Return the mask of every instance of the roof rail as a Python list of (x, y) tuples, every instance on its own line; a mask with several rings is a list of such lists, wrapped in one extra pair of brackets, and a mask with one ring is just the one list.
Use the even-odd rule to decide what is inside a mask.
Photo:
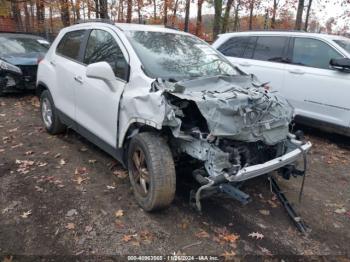
[(103, 23), (114, 24), (114, 22), (112, 20), (103, 18), (96, 18), (98, 19), (93, 19), (81, 20), (81, 19), (76, 21), (75, 24), (81, 24), (85, 23), (98, 22)]
[(168, 29), (171, 29), (179, 31), (181, 30), (177, 27), (172, 26), (168, 25), (163, 26)]
[(304, 30), (286, 29), (253, 29), (254, 30), (237, 31), (240, 32), (266, 32), (264, 31), (269, 32), (297, 32), (306, 33), (306, 31)]

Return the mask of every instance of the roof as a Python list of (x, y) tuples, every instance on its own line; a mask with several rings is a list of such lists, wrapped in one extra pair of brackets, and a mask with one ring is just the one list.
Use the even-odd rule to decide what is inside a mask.
[(123, 31), (145, 31), (162, 32), (180, 34), (186, 34), (188, 33), (182, 31), (170, 28), (163, 25), (147, 25), (143, 24), (123, 23), (114, 23), (114, 24), (97, 21), (95, 22), (88, 21), (90, 22), (84, 22), (67, 27), (66, 26), (67, 29), (72, 28), (79, 28), (90, 27), (96, 25), (100, 26), (103, 25), (109, 27), (114, 26), (118, 28)]
[(220, 37), (223, 36), (227, 37), (231, 36), (242, 35), (242, 36), (247, 35), (275, 35), (294, 36), (299, 36), (308, 37), (306, 36), (312, 37), (330, 40), (337, 39), (349, 39), (347, 38), (342, 36), (326, 34), (316, 33), (309, 33), (301, 31), (246, 31), (244, 32), (237, 32), (221, 34)]

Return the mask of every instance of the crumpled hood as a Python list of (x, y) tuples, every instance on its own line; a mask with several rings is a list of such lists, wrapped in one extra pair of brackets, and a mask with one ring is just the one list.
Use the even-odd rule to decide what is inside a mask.
[(287, 137), (288, 133), (288, 126), (292, 118), (293, 109), (286, 100), (275, 93), (271, 93), (262, 88), (255, 78), (249, 75), (240, 75), (238, 76), (226, 76), (208, 77), (178, 82), (175, 84), (168, 83), (166, 91), (173, 96), (181, 99), (195, 102), (200, 112), (206, 120), (211, 135), (222, 137), (228, 137), (240, 141), (253, 142), (261, 140), (268, 144), (275, 144)]

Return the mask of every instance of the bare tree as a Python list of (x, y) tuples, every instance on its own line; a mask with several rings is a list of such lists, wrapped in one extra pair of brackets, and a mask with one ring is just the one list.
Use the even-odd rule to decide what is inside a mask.
[(190, 5), (190, 0), (186, 0), (185, 13), (184, 31), (187, 32), (189, 31), (189, 21)]
[(309, 0), (309, 2), (307, 8), (305, 20), (304, 26), (304, 30), (307, 31), (309, 22), (310, 13), (313, 0)]
[(255, 4), (255, 0), (250, 0), (249, 3), (249, 30), (252, 30), (253, 17), (253, 13)]
[(31, 28), (30, 21), (30, 16), (28, 8), (27, 2), (24, 2), (23, 5), (24, 12), (25, 18), (25, 28), (26, 32), (30, 32)]
[(304, 7), (304, 0), (299, 0), (298, 3), (297, 13), (296, 18), (295, 26), (295, 30), (301, 30), (302, 24), (302, 19)]
[(174, 8), (173, 8), (172, 23), (172, 27), (174, 27), (176, 18), (176, 16), (178, 5), (179, 0), (175, 0)]
[(227, 3), (225, 9), (224, 17), (223, 17), (221, 33), (225, 33), (227, 30), (229, 20), (229, 16), (233, 2), (233, 0), (227, 0)]
[(168, 11), (168, 0), (164, 0), (164, 16), (163, 21), (164, 25), (167, 25)]
[(42, 0), (36, 0), (36, 10), (37, 22), (39, 31), (43, 31), (44, 28), (43, 27), (45, 19), (45, 8), (44, 1)]
[(275, 28), (276, 20), (276, 16), (277, 10), (280, 0), (273, 0), (272, 16), (271, 21), (271, 28), (273, 29)]
[(70, 25), (70, 19), (69, 4), (68, 0), (60, 0), (60, 4), (61, 20), (64, 27), (65, 25), (65, 27)]
[(195, 32), (198, 37), (201, 33), (202, 29), (202, 6), (204, 1), (202, 0), (198, 0), (197, 3), (197, 17), (196, 28), (196, 32)]
[(157, 16), (157, 1), (155, 0), (153, 0), (153, 8), (154, 10), (153, 11), (154, 15), (153, 13), (154, 17), (154, 20), (156, 20)]
[(222, 0), (214, 0), (214, 9), (215, 11), (214, 16), (213, 33), (213, 40), (216, 39), (216, 38), (220, 31), (221, 25), (222, 7)]
[(241, 0), (236, 0), (234, 7), (234, 22), (233, 29), (234, 31), (238, 31), (239, 17), (239, 13), (241, 6)]
[(18, 1), (14, 0), (11, 0), (11, 8), (12, 16), (15, 21), (16, 25), (16, 30), (19, 31), (23, 31), (23, 25), (21, 17), (20, 10), (18, 5)]
[(99, 0), (100, 8), (99, 12), (100, 14), (100, 18), (107, 19), (109, 19), (108, 10), (107, 0)]
[(132, 13), (132, 0), (127, 0), (127, 14), (126, 21), (127, 23), (131, 23)]

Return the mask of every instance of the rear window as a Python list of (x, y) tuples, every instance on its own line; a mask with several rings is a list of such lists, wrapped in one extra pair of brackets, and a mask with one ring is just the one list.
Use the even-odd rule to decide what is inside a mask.
[(13, 36), (9, 37), (0, 36), (0, 56), (5, 55), (18, 55), (32, 53), (43, 53), (47, 52), (47, 48), (42, 45), (37, 39), (18, 36), (18, 37)]
[(224, 43), (217, 49), (226, 56), (237, 57), (242, 57), (245, 49), (248, 44), (249, 40), (249, 37), (232, 37)]
[(349, 53), (350, 53), (350, 40), (332, 40), (344, 49)]
[(57, 53), (59, 54), (75, 60), (79, 60), (80, 47), (83, 41), (85, 33), (85, 30), (76, 30), (78, 31), (67, 32), (61, 40), (57, 47), (56, 52)]
[(283, 60), (283, 52), (287, 42), (288, 37), (274, 36), (259, 36), (257, 41), (256, 44), (253, 56), (253, 59), (266, 61), (270, 61), (279, 62)]

